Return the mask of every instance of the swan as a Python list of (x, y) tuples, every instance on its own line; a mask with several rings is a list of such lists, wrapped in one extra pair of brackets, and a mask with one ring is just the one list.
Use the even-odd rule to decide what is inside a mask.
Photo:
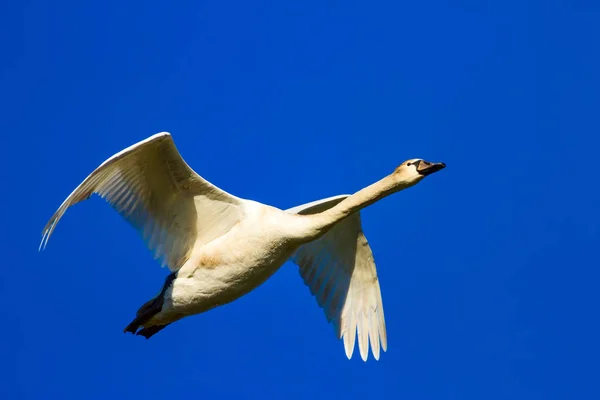
[(417, 184), (426, 176), (444, 168), (446, 164), (414, 159), (405, 161), (386, 177), (352, 195), (335, 196), (284, 210), (229, 194), (204, 179), (191, 169), (181, 156), (169, 132), (160, 132), (117, 153), (102, 163), (67, 197), (44, 227), (39, 250), (43, 250), (61, 218), (69, 207), (89, 198), (95, 193), (104, 199), (139, 232), (152, 252), (170, 271), (158, 295), (140, 307), (135, 317), (124, 331), (149, 338), (170, 324), (185, 317), (201, 313), (233, 301), (261, 285), (288, 260), (298, 265), (302, 278), (324, 311), (328, 321), (333, 323), (338, 339), (342, 338), (347, 358), (351, 359), (357, 338), (361, 358), (366, 362), (369, 352), (369, 343), (374, 359), (379, 360), (380, 348), (387, 352), (387, 338), (381, 294), (372, 252), (362, 230), (359, 210), (389, 195)]

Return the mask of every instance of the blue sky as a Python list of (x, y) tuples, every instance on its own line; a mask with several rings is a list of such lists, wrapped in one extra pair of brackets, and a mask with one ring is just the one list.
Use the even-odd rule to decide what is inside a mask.
[[(600, 191), (598, 184), (600, 81), (600, 7), (593, 1), (454, 1), (388, 2), (322, 1), (282, 2), (273, 1), (87, 2), (50, 2), (33, 0), (0, 5), (0, 119), (2, 124), (3, 238), (4, 266), (0, 275), (0, 397), (8, 399), (85, 398), (269, 398), (543, 399), (598, 398), (599, 344)], [(449, 167), (418, 185), (363, 210), (363, 225), (378, 264), (390, 346), (379, 362), (348, 359), (293, 264), (286, 264), (270, 281), (237, 302), (175, 324), (148, 341), (121, 333), (139, 306), (158, 291), (167, 272), (155, 263), (134, 230), (97, 197), (68, 211), (44, 253), (36, 252), (42, 227), (61, 202), (83, 178), (108, 156), (158, 131), (170, 131), (184, 158), (197, 172), (232, 194), (284, 208), (361, 188), (386, 175), (405, 159), (416, 157), (444, 161)]]

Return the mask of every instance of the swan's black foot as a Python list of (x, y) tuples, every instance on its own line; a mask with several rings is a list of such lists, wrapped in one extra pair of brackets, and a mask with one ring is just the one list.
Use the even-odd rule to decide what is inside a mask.
[(158, 296), (142, 305), (136, 313), (136, 318), (124, 329), (124, 333), (129, 332), (133, 334), (142, 335), (148, 339), (168, 325), (169, 324), (146, 327), (144, 327), (138, 331), (138, 329), (151, 319), (151, 318), (162, 310), (162, 306), (164, 302), (164, 296), (167, 289), (169, 288), (176, 277), (176, 273), (171, 273), (167, 277), (163, 286)]
[(167, 325), (156, 325), (141, 329), (135, 334), (143, 336), (147, 339), (148, 339), (170, 324), (165, 324)]

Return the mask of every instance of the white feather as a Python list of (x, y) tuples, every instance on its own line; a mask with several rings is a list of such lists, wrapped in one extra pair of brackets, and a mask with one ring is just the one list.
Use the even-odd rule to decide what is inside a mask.
[[(94, 193), (103, 198), (138, 231), (155, 257), (177, 274), (161, 293), (159, 310), (132, 322), (126, 329), (135, 333), (139, 327), (163, 326), (189, 315), (200, 313), (235, 300), (259, 286), (290, 258), (300, 267), (300, 274), (335, 329), (337, 337), (342, 340), (347, 357), (351, 359), (357, 340), (361, 359), (367, 360), (370, 346), (374, 359), (379, 359), (381, 349), (387, 351), (387, 337), (381, 293), (372, 251), (363, 233), (359, 210), (392, 193), (414, 185), (426, 175), (444, 167), (442, 163), (434, 164), (412, 160), (406, 161), (390, 175), (352, 195), (337, 196), (292, 208), (285, 211), (231, 195), (208, 182), (192, 170), (181, 157), (169, 133), (162, 132), (136, 143), (104, 161), (67, 197), (44, 227), (40, 248), (45, 248), (59, 221), (69, 207), (87, 199)], [(144, 315), (154, 308), (152, 300), (139, 311)]]
[[(319, 304), (323, 308), (328, 321), (333, 323), (339, 338), (343, 339), (346, 355), (351, 359), (357, 334), (361, 358), (366, 361), (368, 356), (369, 342), (375, 359), (379, 359), (380, 349), (387, 350), (387, 343), (382, 301), (376, 269), (371, 249), (362, 231), (360, 216), (358, 212), (338, 223), (323, 236), (298, 248), (291, 260), (300, 266), (300, 274)], [(286, 210), (291, 213), (312, 214), (319, 213), (333, 207), (349, 195), (341, 195), (313, 202)]]

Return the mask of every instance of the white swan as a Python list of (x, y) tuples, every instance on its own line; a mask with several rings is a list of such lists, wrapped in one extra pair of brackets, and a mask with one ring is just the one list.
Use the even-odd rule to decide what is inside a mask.
[(379, 360), (380, 348), (387, 349), (386, 329), (379, 284), (371, 250), (362, 231), (359, 210), (393, 193), (414, 185), (428, 175), (445, 167), (444, 163), (431, 163), (418, 159), (406, 160), (390, 175), (352, 195), (336, 196), (296, 207), (285, 211), (226, 193), (196, 174), (181, 157), (169, 133), (161, 132), (131, 146), (109, 158), (88, 176), (64, 201), (44, 228), (40, 249), (45, 247), (59, 220), (70, 206), (87, 199), (95, 192), (104, 198), (132, 225), (140, 232), (151, 250), (171, 271), (159, 294), (140, 308), (136, 317), (124, 330), (149, 338), (169, 324), (187, 316), (200, 313), (235, 300), (262, 284), (289, 259), (299, 266), (301, 275), (329, 319), (334, 324), (338, 338), (343, 338), (346, 356), (352, 358), (357, 332), (360, 355), (366, 362), (370, 340), (373, 357)]

